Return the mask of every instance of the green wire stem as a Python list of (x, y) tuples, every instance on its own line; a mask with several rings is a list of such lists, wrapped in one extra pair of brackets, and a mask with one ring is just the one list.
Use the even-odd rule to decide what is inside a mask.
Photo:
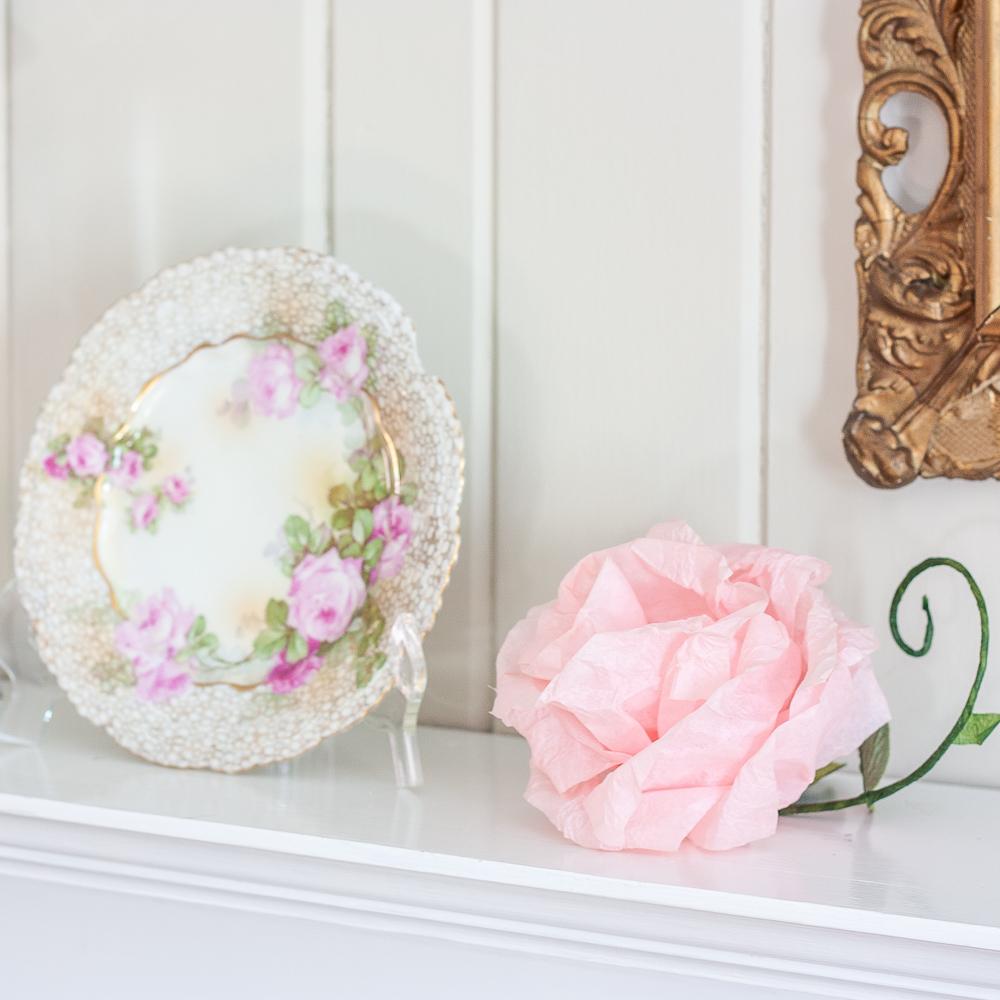
[(925, 560), (910, 570), (897, 588), (890, 607), (889, 622), (892, 635), (898, 646), (909, 655), (916, 657), (924, 656), (931, 648), (934, 630), (927, 597), (923, 596), (922, 607), (926, 616), (924, 643), (918, 650), (910, 646), (901, 638), (897, 623), (898, 608), (904, 594), (915, 578), (928, 569), (939, 566), (947, 566), (959, 572), (969, 585), (979, 610), (981, 631), (979, 666), (967, 700), (960, 716), (944, 740), (924, 762), (907, 776), (885, 787), (871, 790), (852, 798), (805, 804), (796, 803), (779, 810), (779, 816), (837, 810), (859, 805), (871, 806), (877, 801), (895, 793), (926, 775), (935, 765), (960, 734), (972, 714), (986, 670), (989, 641), (989, 626), (987, 609), (982, 593), (969, 571), (959, 562), (947, 558), (933, 557)]

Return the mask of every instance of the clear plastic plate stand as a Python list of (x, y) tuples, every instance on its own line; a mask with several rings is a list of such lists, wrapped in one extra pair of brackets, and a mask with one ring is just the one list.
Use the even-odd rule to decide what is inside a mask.
[[(13, 582), (9, 582), (0, 592), (0, 742), (28, 745), (36, 744), (52, 714), (53, 704), (62, 695), (59, 687), (41, 660), (35, 648), (31, 622), (21, 605)], [(413, 614), (404, 613), (397, 616), (391, 629), (386, 665), (393, 677), (393, 686), (368, 717), (372, 724), (387, 731), (397, 787), (414, 789), (424, 783), (416, 729), (420, 706), (426, 686), (426, 666), (420, 637)]]
[(386, 666), (391, 672), (395, 682), (391, 689), (367, 717), (373, 725), (388, 731), (392, 759), (397, 787), (412, 788), (423, 785), (423, 775), (416, 730), (420, 705), (426, 688), (427, 674), (421, 639), (412, 613), (402, 613), (397, 616), (391, 628)]
[(33, 630), (30, 620), (21, 606), (13, 580), (0, 591), (0, 741), (24, 745), (36, 744), (52, 714), (53, 705), (61, 693), (54, 679), (40, 659), (34, 645)]

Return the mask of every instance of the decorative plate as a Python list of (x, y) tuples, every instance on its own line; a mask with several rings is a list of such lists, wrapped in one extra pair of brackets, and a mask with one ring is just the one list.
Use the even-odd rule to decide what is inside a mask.
[(294, 756), (363, 717), (393, 684), (385, 663), (389, 627), (400, 612), (412, 612), (422, 633), (431, 627), (457, 551), (462, 459), (461, 431), (444, 387), (421, 370), (412, 324), (394, 301), (332, 258), (303, 250), (229, 250), (168, 269), (111, 308), (84, 336), (42, 409), (21, 476), (21, 503), (15, 538), (16, 574), (22, 601), (35, 626), (39, 653), (79, 711), (140, 757), (168, 765), (236, 771)]

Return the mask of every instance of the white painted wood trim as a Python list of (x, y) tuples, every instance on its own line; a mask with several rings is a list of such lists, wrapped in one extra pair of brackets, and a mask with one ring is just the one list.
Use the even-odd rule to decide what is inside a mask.
[(156, 817), (0, 794), (0, 872), (10, 876), (107, 891), (489, 947), (522, 953), (688, 976), (692, 978), (844, 998), (954, 997), (997, 998), (1000, 990), (993, 985), (1000, 955), (1000, 929), (740, 896), (721, 892), (639, 883), (379, 846), (189, 820)]

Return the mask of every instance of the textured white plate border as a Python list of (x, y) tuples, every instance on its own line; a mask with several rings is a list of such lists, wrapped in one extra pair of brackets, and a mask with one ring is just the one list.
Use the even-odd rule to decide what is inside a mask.
[(282, 699), (220, 685), (196, 688), (183, 697), (157, 704), (136, 701), (132, 687), (103, 683), (95, 669), (113, 657), (114, 618), (106, 586), (92, 559), (94, 508), (73, 508), (76, 491), (41, 471), (49, 441), (64, 432), (79, 433), (86, 421), (102, 416), (107, 428), (115, 429), (127, 419), (129, 407), (149, 379), (182, 360), (199, 344), (218, 344), (238, 332), (261, 330), (267, 316), (277, 317), (282, 329), (305, 341), (316, 340), (328, 302), (341, 299), (359, 323), (374, 323), (380, 332), (373, 367), (384, 425), (407, 462), (405, 479), (418, 485), (413, 541), (401, 574), (376, 585), (375, 593), (389, 623), (401, 611), (413, 611), (422, 633), (431, 627), (457, 553), (463, 466), (461, 431), (451, 402), (440, 381), (425, 374), (419, 361), (413, 324), (392, 298), (331, 257), (304, 250), (283, 248), (267, 250), (227, 249), (165, 270), (110, 308), (80, 340), (60, 381), (51, 389), (38, 420), (20, 478), (20, 508), (15, 534), (15, 572), (22, 601), (35, 626), (39, 652), (81, 714), (105, 728), (120, 744), (143, 758), (172, 766), (237, 771), (297, 755), (361, 718), (391, 687), (389, 672), (379, 671), (365, 689), (353, 689), (353, 671), (324, 669), (309, 684)]

